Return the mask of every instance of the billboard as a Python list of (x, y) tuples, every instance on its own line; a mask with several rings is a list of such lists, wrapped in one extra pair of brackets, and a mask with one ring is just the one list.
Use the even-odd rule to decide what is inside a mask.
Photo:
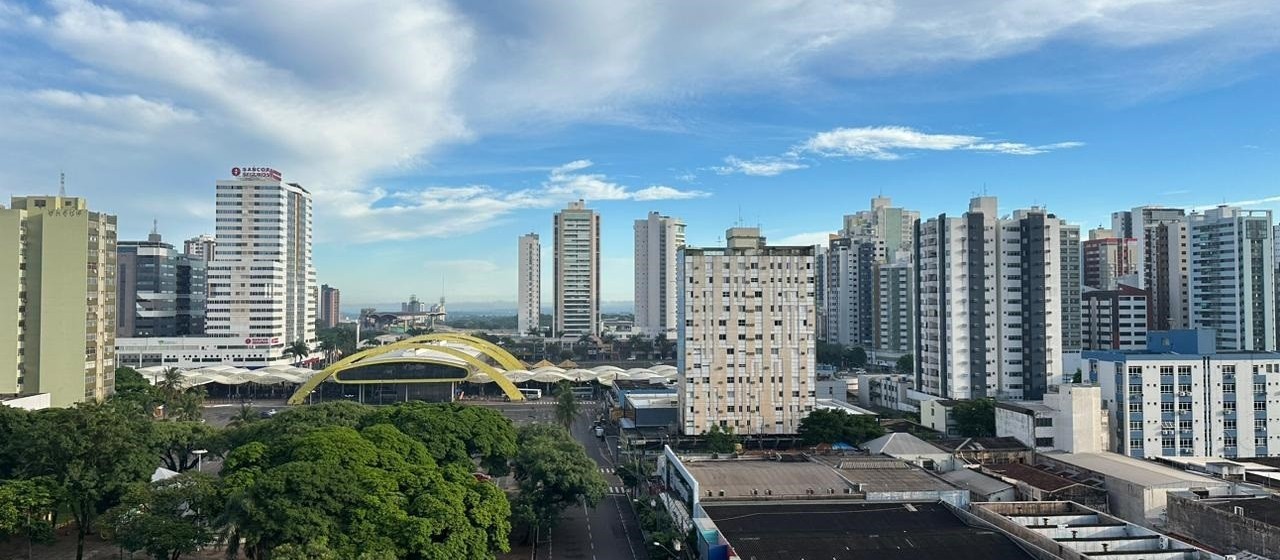
[(233, 167), (230, 172), (234, 178), (246, 180), (252, 179), (282, 180), (282, 174), (277, 170), (267, 167)]

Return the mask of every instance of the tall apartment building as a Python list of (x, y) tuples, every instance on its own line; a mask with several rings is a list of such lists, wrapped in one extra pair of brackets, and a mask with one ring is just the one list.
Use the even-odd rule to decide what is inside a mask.
[(582, 335), (599, 335), (600, 328), (600, 216), (594, 211), (586, 208), (584, 201), (578, 200), (554, 215), (554, 272), (555, 336), (575, 337)]
[(828, 282), (828, 246), (825, 244), (813, 245), (815, 256), (815, 304), (817, 315), (817, 330), (815, 334), (820, 341), (828, 341), (828, 307), (827, 303), (829, 295)]
[(1147, 290), (1149, 297), (1150, 325), (1153, 330), (1164, 330), (1185, 328), (1189, 325), (1188, 308), (1188, 245), (1186, 216), (1183, 209), (1146, 206), (1136, 208), (1126, 214), (1129, 218), (1131, 235), (1136, 241), (1137, 246), (1135, 267), (1139, 275), (1137, 287)]
[(215, 260), (217, 255), (217, 242), (214, 236), (206, 234), (201, 235), (188, 239), (184, 241), (184, 254), (192, 257), (199, 258), (207, 262)]
[(878, 352), (896, 356), (907, 355), (913, 352), (912, 343), (916, 320), (913, 264), (908, 260), (901, 260), (893, 263), (877, 264), (875, 268), (875, 290), (873, 295), (874, 307), (872, 331), (875, 337), (873, 346)]
[(685, 245), (685, 224), (677, 218), (661, 215), (657, 212), (650, 212), (645, 220), (636, 220), (634, 224), (635, 255), (634, 260), (635, 319), (634, 328), (637, 332), (650, 336), (664, 335), (670, 340), (676, 335), (676, 295), (679, 283), (676, 273), (679, 249)]
[(116, 216), (90, 211), (86, 199), (61, 195), (13, 197), (9, 209), (0, 208), (0, 373), (0, 395), (49, 393), (52, 406), (62, 407), (89, 400), (102, 400), (114, 392), (116, 308)]
[(1274, 235), (1271, 212), (1267, 210), (1246, 210), (1226, 205), (1189, 216), (1189, 258), (1190, 262), (1189, 319), (1194, 328), (1216, 330), (1217, 351), (1274, 351), (1276, 347)]
[(1118, 211), (1112, 213), (1112, 224), (1110, 230), (1113, 236), (1125, 239), (1134, 238), (1133, 217), (1133, 211)]
[(876, 300), (877, 265), (910, 260), (915, 225), (920, 213), (893, 206), (889, 197), (874, 197), (871, 202), (871, 208), (844, 217), (842, 229), (829, 242), (824, 269), (825, 337), (826, 341), (873, 350), (877, 337), (874, 328), (878, 304)]
[(118, 338), (141, 337), (171, 337), (203, 334), (206, 306), (207, 263), (201, 258), (178, 253), (172, 245), (162, 241), (160, 234), (153, 230), (146, 241), (120, 241), (117, 245), (116, 281), (117, 285), (116, 333)]
[(541, 311), (541, 249), (539, 237), (535, 232), (520, 236), (518, 245), (517, 288), (517, 314), (518, 332), (522, 335), (539, 330)]
[(974, 398), (999, 395), (1005, 398), (1035, 400), (1041, 398), (1050, 383), (1056, 384), (1062, 375), (1063, 327), (1062, 221), (1041, 209), (1020, 210), (1004, 220), (997, 217), (997, 202), (992, 196), (972, 199), (969, 211), (959, 217), (939, 216), (919, 223), (916, 236), (916, 345), (917, 390), (946, 398)]
[(1081, 336), (1081, 299), (1083, 284), (1082, 246), (1079, 226), (1068, 224), (1064, 220), (1060, 220), (1060, 282), (1061, 313), (1060, 317), (1062, 337), (1062, 351), (1068, 353), (1079, 352), (1082, 347)]
[(337, 326), (341, 320), (341, 294), (339, 289), (325, 284), (320, 287), (320, 308), (319, 317), (320, 325), (326, 328), (332, 328)]
[(743, 434), (795, 434), (801, 420), (815, 407), (816, 309), (813, 247), (768, 246), (757, 228), (731, 228), (726, 232), (727, 247), (682, 249), (678, 274), (680, 278), (678, 336), (679, 405), (684, 434), (701, 434), (717, 426)]
[(1280, 455), (1280, 354), (1268, 352), (1238, 353), (1216, 353), (1212, 334), (1207, 331), (1183, 331), (1152, 332), (1147, 350), (1136, 352), (1085, 352), (1084, 358), (1090, 373), (1103, 388), (1104, 407), (1109, 411), (1115, 452), (1143, 458), (1185, 456), (1230, 458)]
[(825, 286), (829, 293), (826, 332), (828, 342), (868, 349), (874, 343), (875, 335), (872, 329), (874, 322), (874, 270), (876, 263), (877, 245), (874, 240), (842, 236), (831, 240), (828, 247), (826, 262), (827, 279)]
[(210, 336), (242, 338), (249, 347), (267, 348), (268, 361), (281, 358), (286, 345), (299, 340), (314, 344), (317, 309), (316, 274), (312, 259), (312, 203), (310, 193), (299, 184), (284, 182), (279, 172), (267, 167), (232, 168), (233, 179), (216, 182), (217, 256), (209, 265), (209, 289), (206, 331)]
[(1083, 285), (1100, 290), (1114, 290), (1121, 281), (1127, 279), (1130, 285), (1136, 285), (1138, 276), (1137, 239), (1116, 237), (1112, 230), (1099, 228), (1089, 232), (1089, 239), (1083, 242)]
[(1146, 348), (1148, 328), (1148, 299), (1146, 291), (1126, 284), (1119, 284), (1116, 289), (1108, 290), (1085, 288), (1082, 301), (1082, 350), (1137, 350)]

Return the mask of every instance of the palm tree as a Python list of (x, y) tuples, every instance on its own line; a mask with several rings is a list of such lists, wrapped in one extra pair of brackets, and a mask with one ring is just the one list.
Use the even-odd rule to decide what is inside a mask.
[(564, 425), (571, 432), (573, 423), (582, 412), (580, 405), (567, 382), (563, 382), (559, 384), (559, 391), (555, 408), (555, 414), (557, 421)]
[(300, 339), (288, 344), (282, 353), (286, 356), (291, 356), (294, 358), (293, 362), (295, 366), (311, 354), (311, 350), (305, 341)]
[(242, 405), (238, 411), (232, 416), (228, 424), (229, 426), (234, 427), (244, 426), (257, 420), (258, 416), (254, 413), (253, 408), (247, 405)]
[(185, 381), (181, 371), (175, 367), (164, 368), (161, 378), (156, 383), (156, 387), (159, 392), (164, 408), (164, 417), (167, 418), (172, 414), (184, 390)]
[(318, 349), (324, 353), (326, 365), (333, 362), (338, 349), (337, 344), (332, 340), (321, 340)]

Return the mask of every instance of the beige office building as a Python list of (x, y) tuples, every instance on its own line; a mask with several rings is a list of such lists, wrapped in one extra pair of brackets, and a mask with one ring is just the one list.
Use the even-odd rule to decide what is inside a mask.
[(739, 434), (795, 434), (801, 421), (815, 406), (816, 311), (815, 288), (815, 252), (813, 247), (768, 246), (757, 228), (732, 228), (728, 230), (726, 248), (683, 248), (679, 262), (678, 337), (679, 402), (684, 434), (702, 434), (715, 424)]
[(583, 335), (599, 335), (600, 329), (600, 216), (593, 210), (586, 208), (584, 201), (578, 200), (554, 215), (554, 274), (555, 336), (576, 337)]
[(60, 196), (14, 197), (8, 210), (0, 206), (0, 395), (50, 393), (52, 406), (67, 406), (87, 400), (102, 400), (114, 391), (115, 347), (116, 216), (91, 211), (83, 198)]

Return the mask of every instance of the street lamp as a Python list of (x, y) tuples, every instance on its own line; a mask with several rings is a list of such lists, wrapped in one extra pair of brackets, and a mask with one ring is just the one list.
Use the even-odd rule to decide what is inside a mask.
[(674, 558), (680, 558), (684, 557), (680, 553), (682, 546), (680, 541), (672, 541), (672, 548), (669, 548), (658, 541), (653, 541), (652, 544), (664, 550)]
[(202, 456), (209, 452), (205, 449), (198, 449), (191, 452), (197, 456), (197, 462), (198, 460), (197, 468), (198, 472), (202, 472)]

